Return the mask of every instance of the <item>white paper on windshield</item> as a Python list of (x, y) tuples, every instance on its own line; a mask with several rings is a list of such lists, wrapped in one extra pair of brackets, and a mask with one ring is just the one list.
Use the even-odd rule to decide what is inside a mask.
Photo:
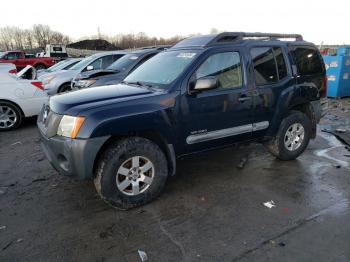
[(194, 57), (196, 54), (197, 53), (179, 53), (177, 56), (177, 57), (182, 58), (186, 58), (190, 59)]
[(135, 60), (139, 58), (136, 56), (132, 56), (131, 55), (130, 60)]

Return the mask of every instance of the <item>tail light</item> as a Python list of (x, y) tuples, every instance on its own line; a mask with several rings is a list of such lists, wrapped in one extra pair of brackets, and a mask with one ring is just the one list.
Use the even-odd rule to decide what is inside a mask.
[(13, 69), (8, 72), (11, 74), (17, 74), (17, 69)]
[(33, 81), (35, 82), (31, 82), (31, 84), (38, 88), (42, 90), (44, 90), (44, 84), (43, 86), (42, 82), (38, 81)]

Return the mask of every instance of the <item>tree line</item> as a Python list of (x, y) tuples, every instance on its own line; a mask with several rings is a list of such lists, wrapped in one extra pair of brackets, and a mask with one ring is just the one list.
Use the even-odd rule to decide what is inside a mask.
[(45, 48), (46, 45), (51, 43), (53, 44), (55, 43), (66, 44), (70, 43), (70, 38), (67, 36), (59, 32), (51, 30), (51, 29), (48, 25), (36, 24), (38, 25), (33, 25), (33, 27), (29, 29), (22, 29), (18, 27), (8, 27), (10, 26), (0, 28), (0, 49), (5, 50), (24, 49)]
[[(29, 29), (22, 29), (18, 27), (0, 27), (0, 50), (30, 49), (42, 48), (44, 49), (47, 44), (68, 44), (73, 42), (70, 37), (59, 32), (52, 30), (48, 25), (38, 24)], [(183, 36), (176, 36), (169, 38), (164, 38), (150, 37), (142, 32), (135, 34), (120, 34), (112, 36), (102, 35), (99, 31), (98, 34), (79, 39), (79, 40), (92, 39), (102, 39), (106, 40), (117, 48), (120, 49), (126, 49), (157, 45), (171, 45), (184, 38)]]

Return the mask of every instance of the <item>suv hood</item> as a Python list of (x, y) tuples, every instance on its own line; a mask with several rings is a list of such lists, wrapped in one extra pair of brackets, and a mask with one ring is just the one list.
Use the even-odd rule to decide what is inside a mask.
[(83, 110), (106, 105), (109, 104), (114, 104), (120, 102), (151, 95), (159, 92), (153, 91), (144, 87), (133, 86), (122, 84), (118, 85), (100, 86), (100, 87), (85, 89), (77, 91), (66, 93), (56, 95), (51, 97), (50, 102), (50, 109), (54, 112), (60, 114), (76, 115)]

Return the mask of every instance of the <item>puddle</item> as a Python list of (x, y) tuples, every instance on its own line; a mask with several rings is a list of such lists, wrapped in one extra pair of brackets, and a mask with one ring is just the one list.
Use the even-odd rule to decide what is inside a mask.
[[(335, 149), (339, 148), (343, 149), (344, 147), (344, 145), (336, 138), (332, 135), (325, 133), (319, 132), (319, 136), (326, 140), (330, 148), (323, 149), (319, 150), (315, 150), (314, 153), (317, 156), (326, 158), (335, 162), (345, 168), (349, 169), (349, 163), (345, 161), (338, 159), (330, 155), (329, 152)], [(318, 163), (317, 163), (313, 165), (316, 165), (316, 167)]]

